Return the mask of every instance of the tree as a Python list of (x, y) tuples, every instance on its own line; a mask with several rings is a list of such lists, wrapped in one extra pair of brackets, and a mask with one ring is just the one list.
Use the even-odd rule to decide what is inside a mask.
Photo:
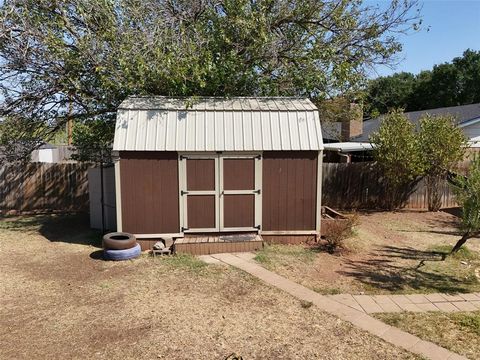
[(403, 108), (407, 111), (411, 111), (470, 104), (480, 102), (480, 52), (467, 49), (461, 57), (454, 58), (451, 62), (435, 65), (432, 70), (425, 70), (416, 75), (408, 73), (399, 73), (371, 80), (366, 88), (365, 105), (367, 117), (374, 114), (377, 109), (382, 115), (392, 108)]
[(435, 108), (436, 107), (432, 103), (435, 99), (435, 89), (432, 89), (431, 85), (432, 71), (429, 70), (425, 70), (416, 75), (414, 87), (409, 97), (409, 109), (412, 111)]
[(480, 51), (475, 52), (475, 51), (469, 49), (464, 52), (462, 57), (458, 57), (453, 60), (454, 65), (459, 69), (459, 83), (458, 100), (461, 104), (480, 103)]
[(375, 117), (376, 114), (384, 114), (393, 109), (402, 108), (408, 111), (409, 110), (410, 100), (415, 84), (415, 77), (412, 73), (404, 72), (400, 72), (387, 77), (380, 77), (369, 82), (366, 93), (367, 94), (367, 98), (365, 102), (366, 106), (365, 113), (371, 117)]
[(419, 87), (415, 89), (412, 97), (416, 98), (419, 103), (420, 109), (428, 109), (461, 105), (458, 92), (459, 88), (459, 73), (458, 69), (454, 64), (448, 63), (437, 65), (435, 65), (429, 76), (424, 78), (424, 82), (428, 78), (428, 82), (424, 83), (423, 91), (427, 90), (424, 94)]
[[(19, 158), (16, 155), (19, 149), (31, 148), (34, 149), (42, 145), (43, 142), (40, 135), (45, 128), (44, 124), (39, 124), (33, 121), (25, 121), (21, 118), (13, 116), (9, 116), (9, 117), (0, 121), (0, 144), (1, 148), (0, 155), (0, 162), (5, 161), (10, 162), (18, 160), (25, 161), (30, 159), (26, 156)], [(16, 141), (12, 141), (13, 138), (17, 139)]]
[(128, 95), (204, 96), (291, 95), (321, 98), (361, 85), (369, 68), (378, 64), (390, 64), (401, 47), (397, 35), (418, 28), (417, 0), (398, 0), (381, 7), (365, 5), (363, 1), (331, 0), (226, 0), (222, 1), (200, 0), (146, 0), (142, 1), (120, 0), (4, 0), (0, 6), (0, 116), (27, 124), (32, 141), (25, 145), (21, 136), (7, 138), (7, 143), (22, 144), (22, 151), (17, 147), (16, 154), (23, 155), (63, 127), (69, 117), (68, 108), (72, 108), (71, 116), (75, 122), (105, 121), (111, 124), (119, 104)]
[(112, 164), (112, 157), (111, 153), (112, 149), (112, 142), (114, 127), (110, 122), (99, 120), (93, 120), (91, 121), (75, 123), (73, 129), (73, 144), (77, 152), (73, 156), (73, 158), (80, 161), (96, 163), (102, 165), (100, 166)]
[(456, 168), (459, 162), (463, 160), (465, 153), (465, 148), (467, 140), (461, 128), (457, 127), (453, 116), (432, 116), (427, 114), (420, 119), (420, 127), (418, 135), (420, 149), (424, 163), (423, 170), (423, 174), (426, 178), (428, 202), (428, 211), (439, 211), (442, 203), (442, 194), (441, 189), (448, 173)]
[(373, 146), (373, 152), (374, 158), (381, 169), (385, 178), (386, 186), (386, 192), (385, 197), (388, 208), (393, 209), (401, 205), (413, 184), (423, 173), (424, 162), (423, 161), (419, 142), (415, 132), (415, 127), (403, 113), (401, 110), (394, 110), (388, 114), (381, 120), (381, 124), (379, 130), (371, 135), (370, 140)]
[(452, 249), (451, 253), (455, 253), (471, 238), (478, 235), (480, 232), (480, 157), (476, 157), (471, 164), (467, 176), (458, 175), (454, 180), (453, 188), (456, 195), (456, 199), (462, 211), (461, 220), (461, 227), (463, 234), (461, 238)]

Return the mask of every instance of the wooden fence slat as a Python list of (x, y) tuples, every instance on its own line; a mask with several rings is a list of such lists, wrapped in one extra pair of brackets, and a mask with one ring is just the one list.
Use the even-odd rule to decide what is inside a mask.
[[(23, 166), (7, 164), (0, 167), (0, 211), (84, 211), (88, 209), (88, 169), (89, 165), (77, 163), (61, 164), (29, 163)], [(386, 193), (384, 189), (382, 173), (372, 163), (323, 163), (323, 173), (322, 204), (336, 208), (376, 209), (382, 208)], [(422, 179), (405, 201), (405, 208), (412, 209), (427, 209), (426, 184)], [(452, 190), (446, 181), (443, 186), (442, 207), (452, 207), (457, 205)]]
[[(385, 207), (385, 200), (387, 193), (383, 184), (384, 180), (381, 171), (372, 163), (364, 162), (366, 163), (324, 163), (323, 166), (322, 204), (332, 207), (342, 209), (380, 209)], [(425, 182), (422, 178), (416, 185), (411, 193), (406, 195), (404, 203), (404, 207), (408, 209), (427, 209), (428, 205), (427, 190)], [(453, 192), (446, 180), (442, 187), (442, 208), (452, 207), (457, 206)]]
[(74, 163), (68, 164), (28, 163), (23, 165), (4, 164), (0, 169), (0, 212), (17, 211), (88, 211), (88, 164)]

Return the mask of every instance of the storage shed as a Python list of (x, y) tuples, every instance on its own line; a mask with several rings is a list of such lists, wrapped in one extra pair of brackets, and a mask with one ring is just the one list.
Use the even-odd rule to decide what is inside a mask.
[[(117, 229), (135, 234), (145, 249), (151, 247), (158, 238), (170, 237), (188, 239), (177, 243), (212, 243), (228, 234), (249, 233), (270, 242), (297, 243), (320, 235), (321, 201), (322, 135), (317, 107), (309, 100), (301, 98), (201, 98), (131, 97), (122, 102), (118, 110), (113, 151), (118, 151), (118, 159), (115, 164), (116, 184)], [(189, 252), (198, 253), (209, 253), (227, 250), (216, 245)], [(246, 246), (232, 246), (228, 251), (252, 250)]]

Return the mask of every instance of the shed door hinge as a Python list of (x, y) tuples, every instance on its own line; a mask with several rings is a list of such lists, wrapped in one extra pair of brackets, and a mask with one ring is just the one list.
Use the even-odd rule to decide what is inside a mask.
[(258, 225), (253, 227), (257, 229), (260, 230), (261, 230), (261, 225)]
[(181, 190), (181, 196), (185, 195), (189, 193), (190, 192)]
[(257, 194), (261, 194), (261, 190), (259, 189), (257, 190), (252, 191)]
[(181, 232), (185, 232), (183, 231), (188, 230), (190, 229), (187, 227), (183, 227), (182, 225), (181, 230)]

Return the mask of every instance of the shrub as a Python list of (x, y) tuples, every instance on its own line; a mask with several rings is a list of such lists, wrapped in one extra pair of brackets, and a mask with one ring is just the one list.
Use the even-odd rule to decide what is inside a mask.
[(420, 148), (423, 155), (424, 167), (424, 175), (426, 176), (428, 207), (428, 211), (439, 211), (442, 204), (442, 188), (448, 173), (454, 171), (465, 155), (465, 148), (467, 141), (462, 129), (457, 126), (455, 118), (451, 116), (432, 116), (427, 114), (421, 117), (420, 122), (420, 130), (418, 133)]
[(468, 176), (457, 175), (453, 181), (453, 188), (456, 196), (456, 200), (462, 211), (460, 226), (463, 234), (460, 240), (456, 243), (451, 252), (454, 253), (458, 251), (467, 240), (480, 234), (480, 157), (476, 157), (472, 162), (469, 168)]
[(345, 239), (353, 235), (353, 229), (358, 223), (358, 217), (355, 215), (344, 220), (336, 221), (329, 224), (329, 230), (325, 236), (325, 242), (323, 248), (329, 253), (334, 253), (340, 250), (345, 248), (344, 243)]
[(387, 189), (385, 193), (384, 200), (388, 209), (391, 210), (402, 206), (409, 194), (413, 189), (415, 183), (423, 173), (424, 164), (418, 138), (415, 132), (415, 126), (407, 117), (402, 110), (397, 110), (389, 113), (382, 119), (378, 131), (373, 133), (370, 138), (373, 148), (374, 159), (381, 168)]

